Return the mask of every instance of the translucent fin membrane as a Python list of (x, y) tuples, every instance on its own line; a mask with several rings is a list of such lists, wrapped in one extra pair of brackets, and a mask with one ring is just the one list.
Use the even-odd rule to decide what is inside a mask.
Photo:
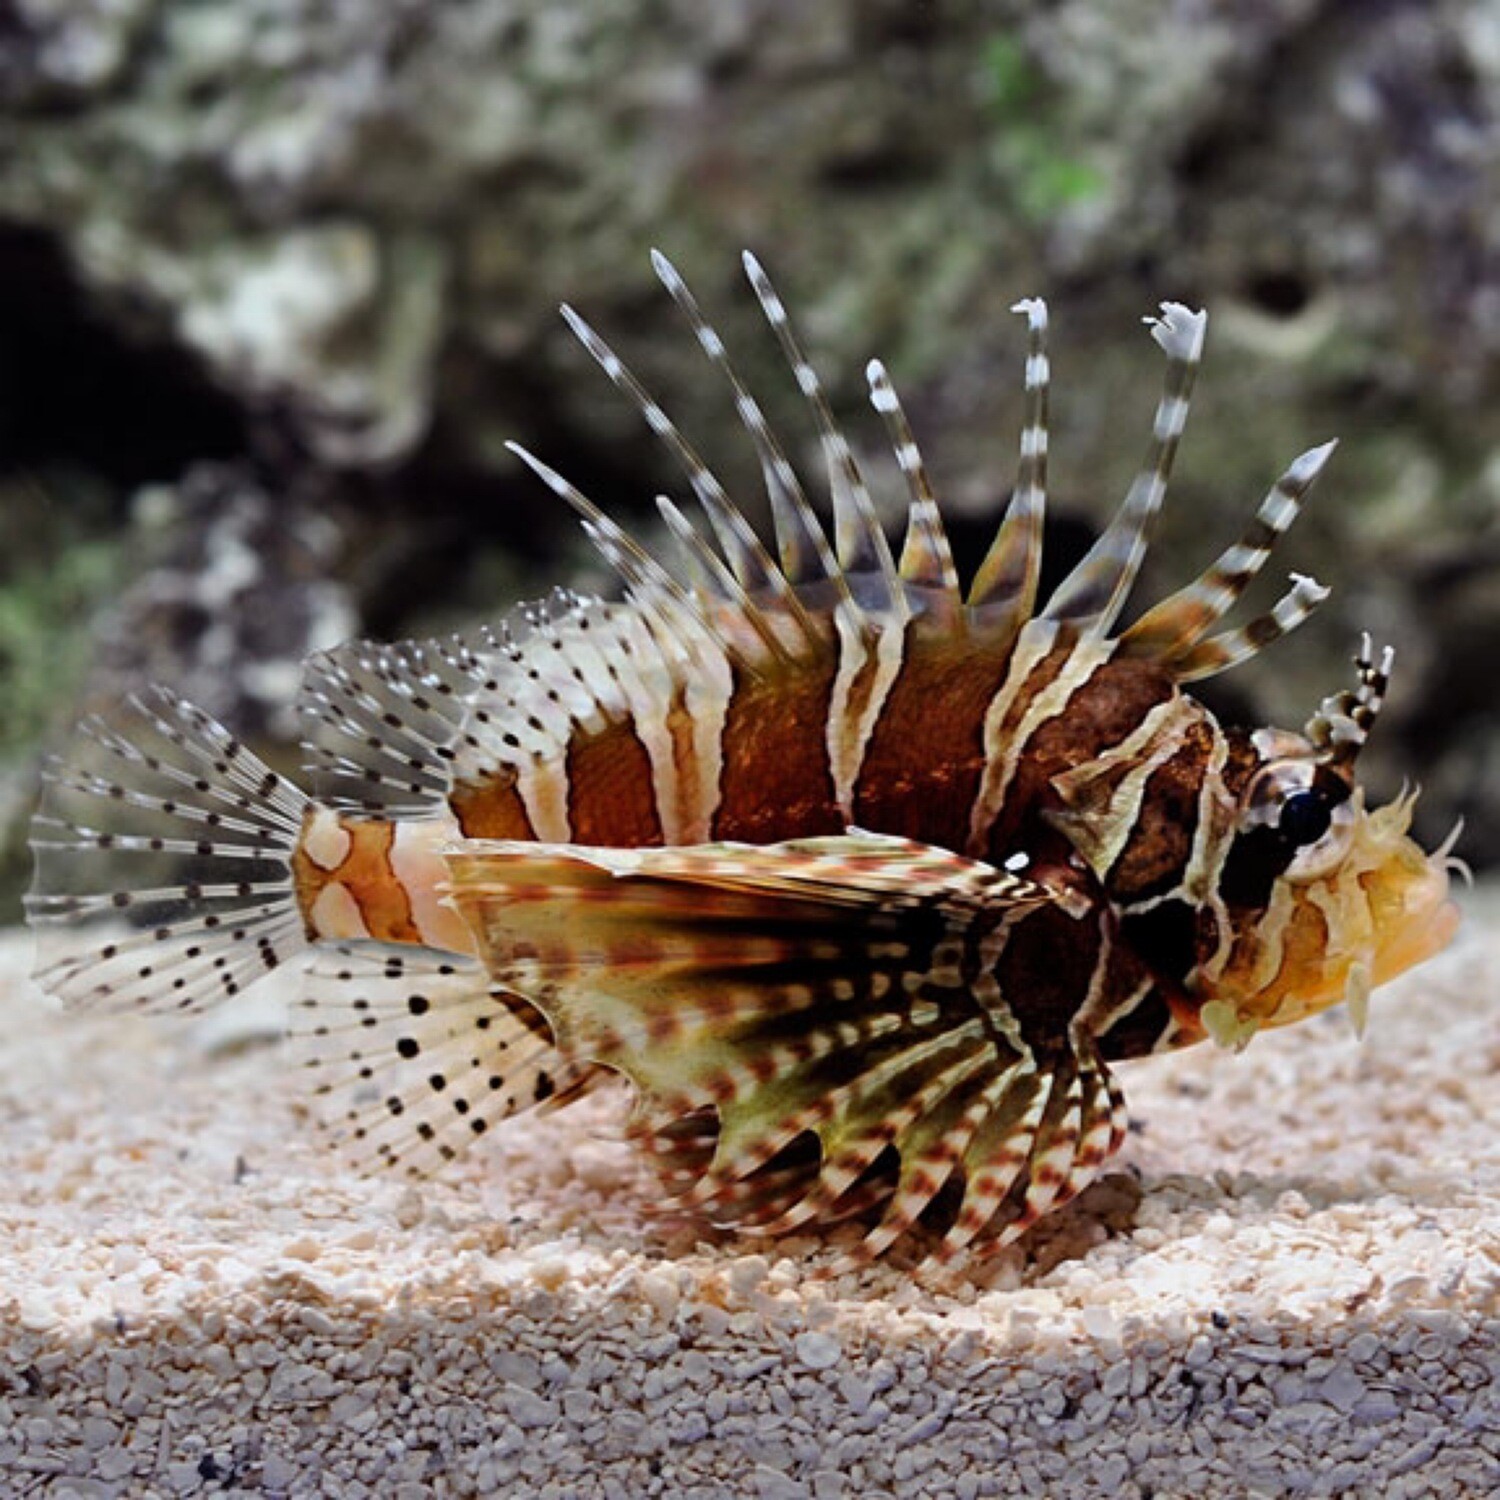
[(96, 717), (80, 726), (68, 756), (47, 768), (43, 799), (30, 831), (36, 874), (25, 905), (37, 939), (36, 982), (69, 1005), (104, 1005), (152, 1011), (200, 1009), (236, 994), (305, 946), (289, 865), (308, 804), (303, 795), (201, 711), (160, 689), (132, 702), (111, 725)]

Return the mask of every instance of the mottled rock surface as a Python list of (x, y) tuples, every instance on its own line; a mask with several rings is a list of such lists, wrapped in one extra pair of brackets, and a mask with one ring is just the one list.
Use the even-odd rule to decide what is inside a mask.
[(1029, 1495), (1084, 1497), (1474, 1496), (1500, 1492), (1500, 946), (1500, 892), (1473, 899), (1467, 928), (1449, 953), (1374, 998), (1369, 1038), (1356, 1042), (1341, 1014), (1258, 1038), (1241, 1057), (1202, 1049), (1124, 1070), (1136, 1126), (1114, 1171), (1069, 1209), (994, 1261), (919, 1277), (901, 1255), (856, 1274), (833, 1270), (838, 1240), (736, 1241), (655, 1209), (661, 1190), (614, 1131), (620, 1102), (602, 1099), (513, 1122), (435, 1182), (358, 1180), (325, 1152), (308, 1122), (303, 1080), (263, 1041), (264, 1011), (175, 1033), (119, 1018), (49, 1015), (21, 980), (25, 939), (0, 943), (0, 1470), (15, 1493), (97, 1497), (198, 1495), (212, 1485), (263, 1496), (419, 1497), (428, 1495), (874, 1497)]
[[(738, 248), (753, 245), (778, 276), (864, 450), (881, 446), (861, 390), (864, 360), (879, 353), (901, 384), (971, 561), (1009, 484), (1020, 402), (1018, 296), (1041, 292), (1053, 301), (1057, 375), (1054, 491), (1063, 548), (1077, 545), (1123, 492), (1144, 441), (1156, 371), (1137, 319), (1165, 296), (1206, 304), (1215, 315), (1206, 377), (1151, 577), (1155, 588), (1201, 565), (1295, 452), (1337, 433), (1345, 442), (1284, 564), (1319, 574), (1337, 593), (1305, 638), (1233, 678), (1228, 700), (1249, 715), (1297, 724), (1339, 682), (1360, 627), (1398, 645), (1402, 659), (1379, 751), (1379, 779), (1422, 778), (1429, 837), (1466, 810), (1473, 854), (1500, 851), (1500, 716), (1486, 666), (1500, 635), (1500, 224), (1491, 208), (1500, 153), (1500, 21), (1486, 0), (1381, 7), (1294, 0), (1239, 7), (1072, 0), (803, 5), (786, 0), (585, 5), (543, 0), (204, 0), (16, 0), (0, 37), (0, 400), (0, 463), (24, 467), (70, 512), (97, 492), (87, 533), (120, 546), (119, 584), (159, 567), (140, 485), (209, 486), (194, 466), (231, 462), (268, 504), (268, 519), (294, 537), (318, 517), (327, 529), (305, 570), (270, 548), (268, 586), (285, 605), (275, 659), (321, 644), (334, 614), (382, 635), (446, 626), (587, 573), (572, 528), (501, 448), (523, 437), (606, 502), (644, 513), (657, 487), (683, 487), (554, 316), (566, 296), (622, 346), (751, 505), (758, 485), (729, 404), (650, 276), (645, 249), (660, 243), (691, 278), (803, 455), (811, 437), (737, 274)], [(220, 682), (229, 717), (250, 733), (265, 723), (263, 658), (250, 648)], [(170, 624), (139, 619), (130, 665), (172, 676), (184, 659)], [(36, 577), (0, 560), (0, 590), (25, 598)], [(33, 668), (49, 644), (41, 621), (18, 650)], [(180, 577), (137, 586), (135, 601), (178, 592)], [(57, 556), (76, 543), (61, 523), (42, 533)], [(119, 617), (100, 587), (100, 638)]]

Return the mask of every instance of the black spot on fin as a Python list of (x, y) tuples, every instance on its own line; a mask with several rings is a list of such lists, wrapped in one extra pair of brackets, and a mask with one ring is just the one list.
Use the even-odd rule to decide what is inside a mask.
[(541, 1103), (573, 1097), (595, 1076), (560, 1059), (545, 1020), (529, 1003), (493, 984), (475, 960), (431, 949), (362, 942), (319, 947), (301, 997), (291, 1008), (289, 1031), (292, 1054), (313, 1074), (324, 1129), (344, 1154), (362, 1169), (395, 1168), (417, 1177), (439, 1168), (501, 1120)]

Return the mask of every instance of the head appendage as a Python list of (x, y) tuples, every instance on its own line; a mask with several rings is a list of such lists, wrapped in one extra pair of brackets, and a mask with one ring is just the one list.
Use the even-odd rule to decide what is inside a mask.
[(872, 359), (866, 370), (872, 404), (885, 420), (898, 463), (909, 492), (908, 526), (899, 565), (901, 578), (914, 587), (947, 595), (956, 619), (961, 602), (957, 572), (933, 488), (903, 408), (882, 362)]
[(1138, 573), (1165, 491), (1189, 409), (1191, 393), (1201, 356), (1207, 319), (1205, 314), (1171, 302), (1162, 304), (1160, 318), (1147, 320), (1154, 338), (1168, 356), (1163, 393), (1156, 412), (1152, 440), (1144, 464), (1113, 521), (1072, 573), (1061, 583), (1043, 611), (1043, 618), (1070, 621), (1087, 633), (1104, 635), (1112, 626)]
[(819, 378), (800, 348), (783, 305), (758, 260), (748, 250), (743, 256), (744, 268), (764, 313), (794, 373), (798, 386), (813, 411), (828, 468), (838, 562), (843, 572), (884, 578), (894, 600), (900, 592), (895, 564), (869, 492), (848, 443), (836, 423)]
[(1017, 302), (1012, 309), (1028, 318), (1028, 350), (1025, 368), (1026, 409), (1020, 444), (1020, 460), (1015, 491), (995, 540), (972, 581), (968, 602), (971, 608), (989, 614), (998, 613), (1018, 626), (1034, 612), (1040, 570), (1047, 487), (1049, 362), (1046, 350), (1048, 316), (1045, 301), (1035, 298)]
[(1368, 633), (1362, 633), (1359, 651), (1354, 660), (1358, 676), (1357, 686), (1325, 698), (1306, 726), (1305, 733), (1316, 749), (1322, 762), (1342, 772), (1350, 771), (1383, 707), (1394, 657), (1392, 647), (1384, 648), (1377, 664)]

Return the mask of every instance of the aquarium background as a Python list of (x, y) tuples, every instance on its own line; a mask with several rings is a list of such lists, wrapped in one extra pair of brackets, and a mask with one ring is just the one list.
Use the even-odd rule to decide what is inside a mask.
[(1269, 604), (1294, 566), (1336, 589), (1309, 626), (1211, 689), (1215, 705), (1235, 719), (1296, 725), (1346, 681), (1360, 629), (1397, 648), (1397, 678), (1366, 772), (1378, 794), (1420, 780), (1419, 835), (1431, 845), (1464, 813), (1463, 854), (1483, 866), (1500, 844), (1500, 4), (1080, 0), (1048, 4), (649, 0), (12, 0), (0, 18), (0, 895), (10, 916), (26, 877), (25, 824), (45, 743), (149, 679), (168, 683), (221, 717), (283, 769), (298, 764), (293, 701), (302, 657), (351, 635), (410, 636), (491, 621), (556, 585), (612, 587), (570, 516), (503, 447), (520, 439), (610, 510), (655, 537), (653, 496), (688, 486), (556, 315), (566, 298), (620, 350), (752, 514), (763, 504), (756, 466), (726, 393), (650, 270), (653, 245), (681, 268), (808, 474), (819, 476), (813, 430), (740, 272), (740, 250), (753, 248), (776, 280), (894, 524), (901, 494), (862, 371), (878, 354), (900, 387), (969, 568), (986, 547), (1014, 477), (1024, 336), (1013, 302), (1043, 294), (1053, 314), (1052, 570), (1077, 557), (1123, 494), (1147, 440), (1161, 362), (1140, 321), (1167, 297), (1209, 308), (1206, 368), (1137, 609), (1211, 560), (1295, 454), (1334, 435), (1343, 441), (1306, 515), (1249, 603)]

